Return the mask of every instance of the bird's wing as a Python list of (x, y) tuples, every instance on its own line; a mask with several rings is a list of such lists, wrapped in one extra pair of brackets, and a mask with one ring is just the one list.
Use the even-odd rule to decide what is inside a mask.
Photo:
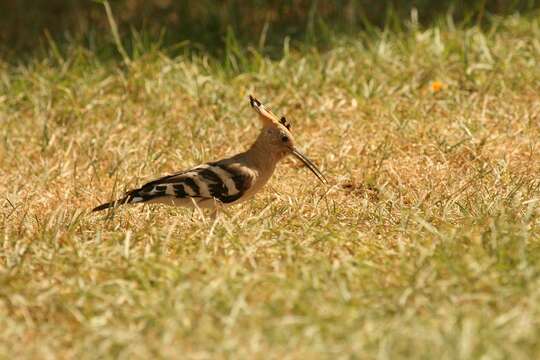
[(201, 165), (190, 170), (166, 176), (147, 183), (140, 188), (127, 192), (131, 202), (144, 202), (157, 199), (163, 197), (184, 198), (188, 199), (191, 198), (198, 202), (210, 199), (216, 199), (225, 204), (234, 202), (242, 197), (249, 188), (253, 185), (255, 178), (255, 174), (249, 168), (236, 164), (227, 164), (218, 162)]

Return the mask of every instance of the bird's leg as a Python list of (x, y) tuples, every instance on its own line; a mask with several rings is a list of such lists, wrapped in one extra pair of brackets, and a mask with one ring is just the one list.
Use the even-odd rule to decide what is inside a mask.
[(194, 213), (197, 212), (200, 216), (203, 222), (206, 223), (207, 221), (206, 217), (203, 211), (199, 206), (196, 201), (192, 198), (191, 200), (193, 204), (193, 209)]
[(211, 212), (210, 217), (214, 223), (215, 222), (218, 221), (220, 216), (220, 211), (216, 206)]
[(221, 203), (217, 201), (214, 198), (214, 206), (212, 209), (210, 217), (214, 222), (218, 221), (221, 213), (222, 207)]
[(226, 214), (224, 215), (230, 216), (230, 214), (225, 210), (225, 206), (220, 201), (214, 200), (214, 205), (213, 209), (211, 213), (211, 217), (213, 221), (219, 220), (222, 214)]

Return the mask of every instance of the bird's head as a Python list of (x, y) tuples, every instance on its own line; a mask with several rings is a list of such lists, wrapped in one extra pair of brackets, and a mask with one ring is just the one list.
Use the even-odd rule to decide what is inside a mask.
[(303, 154), (296, 148), (294, 138), (291, 132), (291, 126), (287, 119), (283, 115), (280, 119), (268, 109), (257, 99), (250, 95), (249, 98), (251, 106), (258, 114), (263, 126), (259, 140), (267, 147), (269, 152), (268, 156), (275, 156), (279, 158), (292, 154), (306, 165), (310, 171), (314, 173), (321, 182), (327, 183), (326, 179), (319, 169), (315, 165), (312, 161)]

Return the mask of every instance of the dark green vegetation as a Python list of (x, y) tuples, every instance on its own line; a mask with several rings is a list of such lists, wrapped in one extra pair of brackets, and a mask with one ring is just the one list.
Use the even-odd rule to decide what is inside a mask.
[[(120, 0), (109, 2), (128, 52), (133, 55), (157, 46), (175, 56), (187, 48), (191, 50), (197, 49), (221, 57), (234, 42), (244, 47), (251, 46), (266, 54), (276, 56), (281, 55), (284, 38), (289, 38), (297, 45), (330, 47), (336, 34), (355, 34), (359, 31), (375, 32), (381, 29), (401, 31), (408, 27), (412, 14), (422, 26), (430, 26), (442, 19), (452, 18), (455, 23), (465, 26), (489, 25), (493, 15), (502, 16), (519, 12), (524, 14), (537, 10), (540, 4), (535, 0), (481, 0), (477, 1), (455, 0), (392, 0), (388, 1), (366, 0), (339, 0), (333, 1), (311, 0), (229, 0), (225, 1), (207, 0)], [(0, 50), (25, 52), (33, 52), (37, 47), (48, 48), (51, 40), (60, 44), (77, 42), (102, 55), (111, 50), (112, 41), (108, 43), (109, 25), (100, 1), (32, 0), (5, 0), (0, 3)]]
[[(333, 33), (324, 49), (306, 43), (281, 41), (280, 51), (269, 55), (235, 36), (220, 58), (201, 49), (174, 56), (153, 41), (133, 51), (140, 38), (120, 31), (125, 57), (120, 56), (120, 46), (80, 40), (52, 41), (19, 64), (14, 58), (0, 60), (0, 358), (228, 358), (527, 359), (539, 357), (540, 312), (540, 19), (534, 11), (523, 15), (483, 16), (482, 25), (455, 23), (443, 15), (427, 25), (404, 20), (400, 30), (376, 28), (352, 35)], [(299, 144), (320, 166), (331, 182), (327, 189), (291, 158), (282, 163), (267, 189), (250, 202), (229, 209), (230, 215), (215, 224), (187, 210), (159, 206), (127, 207), (114, 213), (90, 214), (89, 209), (152, 177), (242, 150), (257, 135), (258, 123), (246, 100), (251, 92), (291, 121)]]

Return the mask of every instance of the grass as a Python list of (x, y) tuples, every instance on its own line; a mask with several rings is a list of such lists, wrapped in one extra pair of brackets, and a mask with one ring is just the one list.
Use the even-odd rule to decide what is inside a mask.
[[(126, 65), (120, 60), (104, 60), (75, 43), (64, 53), (52, 46), (48, 55), (19, 66), (0, 61), (0, 229), (0, 358), (224, 358), (529, 359), (540, 355), (540, 179), (540, 98), (540, 18), (512, 16), (493, 20), (489, 28), (458, 28), (446, 23), (399, 33), (377, 32), (352, 38), (334, 38), (331, 51), (285, 49), (283, 58), (272, 61), (253, 50), (230, 47), (225, 60), (197, 55), (172, 58), (157, 50), (143, 52)], [(246, 103), (250, 92), (290, 119), (300, 147), (318, 163), (332, 183), (326, 188), (291, 158), (281, 164), (268, 187), (252, 201), (233, 207), (219, 223), (204, 222), (189, 210), (158, 206), (126, 207), (111, 213), (89, 214), (91, 207), (153, 177), (242, 150), (257, 136), (258, 122)]]

